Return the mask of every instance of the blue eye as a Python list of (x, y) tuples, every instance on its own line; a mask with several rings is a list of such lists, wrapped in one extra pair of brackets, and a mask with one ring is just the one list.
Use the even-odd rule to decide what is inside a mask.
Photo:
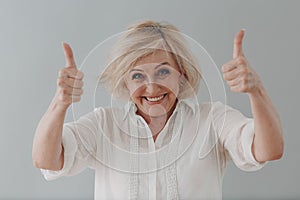
[(140, 73), (136, 73), (132, 75), (132, 80), (137, 79), (142, 79), (145, 77)]
[(162, 77), (169, 74), (171, 72), (167, 69), (160, 69), (157, 73), (157, 75)]

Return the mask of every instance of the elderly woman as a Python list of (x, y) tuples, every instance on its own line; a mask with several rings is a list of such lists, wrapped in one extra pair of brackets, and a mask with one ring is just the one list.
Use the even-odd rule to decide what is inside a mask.
[(198, 88), (201, 76), (198, 65), (186, 45), (182, 36), (176, 27), (168, 24), (145, 21), (129, 27), (113, 48), (106, 70), (102, 73), (100, 81), (110, 92), (114, 98), (124, 99), (128, 102), (124, 107), (98, 108), (74, 122), (63, 124), (68, 107), (73, 103), (79, 101), (83, 91), (83, 73), (77, 69), (70, 46), (63, 44), (66, 61), (66, 67), (60, 70), (57, 82), (57, 91), (48, 109), (42, 118), (36, 130), (33, 146), (33, 160), (36, 167), (41, 168), (46, 179), (51, 180), (63, 176), (72, 176), (89, 167), (95, 170), (95, 199), (222, 199), (222, 180), (227, 162), (231, 159), (242, 170), (250, 171), (261, 169), (267, 161), (279, 159), (283, 153), (283, 139), (280, 119), (257, 74), (249, 67), (242, 50), (242, 42), (244, 30), (238, 32), (234, 40), (233, 59), (222, 67), (223, 76), (232, 91), (247, 93), (250, 99), (253, 119), (247, 118), (238, 111), (219, 102), (197, 103), (193, 98)]

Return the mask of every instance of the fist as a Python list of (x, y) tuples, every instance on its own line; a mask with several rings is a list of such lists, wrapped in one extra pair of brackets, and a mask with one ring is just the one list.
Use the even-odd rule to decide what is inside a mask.
[(60, 70), (58, 75), (57, 82), (57, 87), (56, 98), (57, 100), (61, 105), (68, 106), (74, 102), (79, 102), (83, 93), (83, 78), (84, 74), (80, 71), (77, 69), (71, 47), (67, 44), (63, 42), (63, 48), (66, 62), (66, 66)]
[(257, 73), (250, 67), (244, 54), (242, 50), (242, 41), (244, 36), (245, 30), (240, 30), (236, 35), (234, 39), (233, 55), (233, 59), (222, 66), (222, 70), (224, 79), (230, 87), (231, 91), (238, 92), (251, 93), (255, 92), (257, 88), (261, 85), (261, 82), (259, 77)]

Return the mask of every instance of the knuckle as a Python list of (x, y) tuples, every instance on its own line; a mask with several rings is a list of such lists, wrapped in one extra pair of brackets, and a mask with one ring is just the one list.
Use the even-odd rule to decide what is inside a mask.
[(69, 78), (69, 80), (68, 78), (66, 82), (69, 87), (72, 87), (74, 85), (74, 81), (73, 80)]
[(82, 95), (84, 91), (82, 90), (84, 89), (80, 89), (80, 95)]
[(241, 91), (244, 92), (246, 91), (248, 87), (247, 88), (247, 84), (242, 84), (241, 87)]
[(83, 72), (78, 70), (76, 74), (76, 78), (81, 79), (84, 77), (84, 73)]
[(237, 63), (238, 65), (242, 65), (246, 64), (246, 59), (242, 56), (241, 56), (237, 58)]
[(246, 78), (243, 78), (242, 80), (242, 84), (243, 86), (247, 85), (248, 81)]
[(247, 67), (243, 67), (241, 70), (242, 73), (247, 75), (248, 73), (248, 68)]
[(75, 87), (80, 87), (81, 82), (82, 81), (78, 80), (74, 79), (76, 80), (72, 80), (72, 85)]
[(59, 75), (66, 75), (67, 73), (66, 69), (64, 68), (63, 68), (59, 70)]
[(83, 86), (83, 82), (81, 81), (78, 83), (78, 87), (82, 88)]
[(248, 80), (248, 78), (247, 74), (242, 74), (240, 77), (241, 81), (244, 82)]
[(79, 84), (79, 81), (77, 80), (72, 79), (74, 80), (70, 81), (70, 86), (74, 88), (78, 88)]
[(224, 79), (227, 80), (228, 76), (229, 75), (224, 73), (223, 76)]
[(59, 74), (61, 74), (65, 72), (65, 69), (63, 68), (59, 70)]
[(79, 96), (83, 94), (83, 90), (82, 89), (78, 89), (75, 91), (73, 91), (73, 94), (79, 95)]
[(57, 85), (61, 87), (63, 83), (62, 79), (60, 78), (58, 78), (56, 82)]
[(57, 84), (60, 88), (61, 87), (64, 85), (64, 80), (62, 78), (58, 78), (57, 80)]
[(225, 72), (227, 68), (226, 65), (222, 65), (222, 71)]
[(79, 70), (76, 68), (69, 68), (70, 72), (74, 74), (77, 74)]
[(236, 87), (230, 87), (230, 89), (232, 92), (236, 92)]
[(66, 88), (62, 88), (61, 91), (62, 96), (63, 95), (67, 95), (68, 94), (68, 90)]
[(226, 76), (227, 75), (223, 74), (223, 77), (226, 81)]
[(81, 98), (79, 97), (81, 96), (73, 96), (72, 98), (72, 102), (79, 102)]

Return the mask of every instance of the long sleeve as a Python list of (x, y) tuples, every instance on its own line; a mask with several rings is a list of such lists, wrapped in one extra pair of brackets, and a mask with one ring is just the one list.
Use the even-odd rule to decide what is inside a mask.
[(71, 176), (75, 175), (79, 173), (88, 167), (93, 168), (95, 155), (97, 150), (97, 141), (101, 135), (100, 135), (98, 130), (99, 128), (99, 117), (95, 111), (83, 116), (76, 121), (75, 122), (65, 123), (63, 128), (62, 143), (64, 150), (64, 164), (62, 169), (58, 171), (41, 170), (46, 180), (53, 180), (58, 178), (62, 176)]
[(226, 106), (219, 102), (213, 104), (213, 123), (219, 137), (221, 144), (224, 149), (225, 154), (227, 159), (232, 159), (236, 166), (241, 169), (245, 171), (253, 171), (261, 169), (266, 163), (261, 163), (256, 161), (253, 155), (252, 150), (252, 146), (254, 134), (254, 124), (253, 119), (246, 117), (237, 110), (230, 107), (231, 106)]

